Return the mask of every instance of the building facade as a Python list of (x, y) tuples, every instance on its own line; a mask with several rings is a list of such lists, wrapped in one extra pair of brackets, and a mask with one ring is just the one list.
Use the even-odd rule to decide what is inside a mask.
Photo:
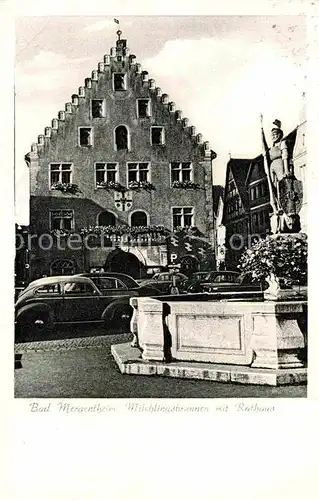
[(250, 232), (249, 201), (249, 197), (246, 183), (249, 170), (252, 161), (248, 159), (237, 159), (231, 158), (227, 164), (225, 188), (224, 201), (224, 206), (222, 223), (225, 228), (225, 245), (226, 249), (225, 260), (225, 265), (227, 269), (234, 270), (238, 270), (237, 268), (242, 251), (248, 245), (248, 236)]
[[(212, 266), (214, 235), (212, 187), (212, 159), (216, 156), (202, 137), (175, 106), (141, 67), (129, 50), (119, 31), (116, 45), (86, 80), (65, 107), (32, 145), (27, 161), (30, 171), (30, 233), (39, 237), (33, 241), (30, 259), (32, 278), (44, 275), (79, 272), (97, 268), (119, 270), (139, 277), (148, 268), (183, 263), (183, 258), (192, 258), (194, 266), (200, 268), (203, 262)], [(206, 244), (205, 249), (195, 255), (192, 244), (180, 245), (178, 255), (170, 259), (169, 245), (176, 232), (201, 238)], [(96, 244), (87, 244), (90, 239)]]
[(296, 138), (293, 153), (293, 162), (294, 174), (298, 180), (302, 181), (303, 187), (303, 199), (301, 211), (299, 213), (302, 232), (307, 233), (307, 220), (308, 200), (307, 177), (307, 145), (306, 141), (307, 137), (307, 128), (306, 105), (306, 95), (305, 92), (302, 96), (302, 102), (300, 116), (300, 122), (296, 131)]
[(246, 187), (248, 192), (249, 204), (249, 211), (248, 232), (252, 240), (255, 234), (256, 238), (263, 237), (270, 233), (270, 199), (268, 182), (264, 166), (264, 157), (261, 155), (251, 161), (251, 162), (246, 181)]

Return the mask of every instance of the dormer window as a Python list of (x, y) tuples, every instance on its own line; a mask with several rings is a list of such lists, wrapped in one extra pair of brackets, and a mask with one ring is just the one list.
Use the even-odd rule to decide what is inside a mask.
[(105, 101), (102, 99), (92, 99), (91, 103), (92, 115), (93, 118), (101, 118), (105, 117)]
[(114, 91), (124, 91), (127, 89), (126, 74), (124, 73), (114, 73), (113, 76), (113, 87)]
[(158, 126), (153, 126), (155, 127), (151, 127), (151, 145), (164, 145), (165, 143), (165, 132), (164, 127)]
[(82, 147), (88, 147), (93, 145), (93, 128), (91, 127), (79, 127), (79, 145)]
[(150, 99), (137, 99), (137, 114), (138, 118), (146, 118), (151, 116), (151, 110), (150, 103)]

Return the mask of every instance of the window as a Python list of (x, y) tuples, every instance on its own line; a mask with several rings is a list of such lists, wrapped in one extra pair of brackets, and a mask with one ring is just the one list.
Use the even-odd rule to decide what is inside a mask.
[(175, 181), (183, 182), (186, 181), (192, 181), (193, 179), (193, 170), (192, 163), (190, 162), (174, 162), (172, 163), (171, 164), (171, 184)]
[(118, 164), (116, 163), (96, 163), (95, 166), (95, 177), (96, 187), (99, 187), (102, 183), (109, 182), (117, 182), (118, 172)]
[(131, 216), (131, 226), (147, 226), (147, 214), (143, 211), (135, 211)]
[(51, 210), (50, 213), (50, 224), (51, 230), (69, 230), (73, 229), (74, 225), (74, 215), (73, 210)]
[(155, 127), (151, 127), (151, 145), (164, 145), (165, 143), (165, 132), (164, 127), (158, 126), (153, 126)]
[(115, 278), (109, 277), (93, 277), (95, 278), (91, 278), (96, 285), (102, 292), (106, 290), (123, 289), (127, 290), (127, 287), (119, 280)]
[(194, 211), (193, 207), (176, 207), (172, 209), (173, 223), (173, 228), (194, 226)]
[(64, 294), (67, 295), (83, 296), (83, 295), (87, 296), (88, 295), (93, 295), (96, 293), (96, 289), (93, 287), (91, 283), (82, 283), (70, 282), (68, 283), (64, 283)]
[(229, 183), (228, 188), (228, 197), (231, 198), (235, 195), (236, 191), (236, 187), (234, 182), (232, 179)]
[(34, 294), (39, 295), (60, 295), (61, 291), (60, 290), (60, 285), (56, 283), (52, 283), (52, 284), (43, 285), (35, 290)]
[(92, 127), (79, 127), (79, 145), (83, 147), (88, 146), (92, 146), (93, 144), (93, 131)]
[(128, 138), (129, 140), (128, 131), (126, 127), (127, 126), (121, 125), (115, 129), (115, 146), (116, 150), (127, 150), (129, 149), (128, 144)]
[(102, 99), (92, 99), (91, 103), (92, 115), (93, 118), (100, 118), (105, 117), (105, 109), (104, 100)]
[(255, 187), (252, 187), (250, 190), (250, 197), (251, 201), (254, 201), (256, 199), (255, 192)]
[(150, 99), (137, 99), (137, 112), (138, 118), (144, 118), (149, 117), (151, 116)]
[(50, 274), (53, 275), (70, 275), (74, 274), (75, 270), (75, 267), (73, 262), (69, 260), (59, 259), (61, 260), (56, 260), (51, 263), (50, 268)]
[(127, 89), (126, 80), (126, 74), (124, 73), (114, 73), (113, 76), (113, 87), (114, 91), (124, 91)]
[(72, 164), (70, 163), (54, 163), (50, 164), (50, 184), (51, 188), (54, 184), (61, 183), (71, 183), (72, 181)]
[(128, 163), (128, 183), (132, 182), (137, 181), (137, 182), (150, 181), (150, 164), (145, 162), (141, 163)]
[(98, 225), (101, 226), (115, 226), (116, 224), (116, 218), (114, 214), (110, 212), (106, 211), (105, 211), (98, 215)]

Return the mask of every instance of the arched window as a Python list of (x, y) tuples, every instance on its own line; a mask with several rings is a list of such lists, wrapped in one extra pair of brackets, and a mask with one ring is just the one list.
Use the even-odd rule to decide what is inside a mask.
[(116, 218), (114, 214), (110, 212), (106, 211), (99, 214), (98, 219), (98, 225), (101, 226), (115, 226), (116, 224)]
[(137, 211), (133, 213), (131, 217), (131, 226), (147, 226), (147, 214), (143, 211)]
[(75, 271), (75, 267), (73, 262), (69, 260), (60, 259), (62, 260), (57, 260), (52, 262), (50, 266), (50, 275), (72, 275)]
[(115, 130), (115, 146), (116, 150), (128, 150), (129, 148), (129, 136), (128, 131), (126, 126), (122, 125), (119, 125)]

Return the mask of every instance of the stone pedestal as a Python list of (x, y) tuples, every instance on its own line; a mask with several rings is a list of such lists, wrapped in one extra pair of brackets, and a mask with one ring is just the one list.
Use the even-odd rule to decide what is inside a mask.
[(140, 347), (142, 350), (142, 358), (146, 360), (160, 361), (164, 361), (164, 340), (163, 317), (163, 303), (154, 299), (148, 298), (138, 298), (138, 313), (136, 318), (138, 342)]
[(264, 302), (260, 311), (255, 311), (253, 315), (254, 324), (251, 345), (255, 353), (255, 358), (252, 364), (253, 367), (266, 368), (295, 368), (304, 366), (302, 362), (299, 358), (301, 351), (305, 346), (305, 340), (298, 324), (298, 319), (303, 313), (303, 308), (304, 302), (300, 301), (294, 302)]

